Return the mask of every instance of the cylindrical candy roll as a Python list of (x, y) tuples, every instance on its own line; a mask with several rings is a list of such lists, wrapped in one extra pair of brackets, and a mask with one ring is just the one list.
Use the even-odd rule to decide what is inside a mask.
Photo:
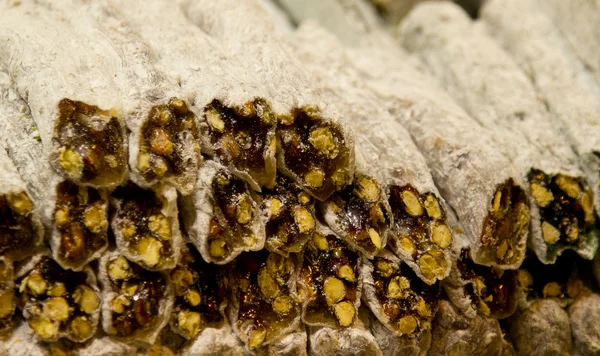
[(11, 332), (15, 321), (15, 311), (17, 304), (17, 297), (15, 291), (14, 271), (13, 262), (9, 259), (1, 255), (0, 260), (0, 335), (4, 335)]
[(93, 337), (98, 326), (100, 317), (101, 299), (95, 274), (91, 267), (87, 266), (79, 272), (63, 270), (45, 251), (37, 254), (19, 266), (16, 273), (16, 280), (19, 287), (20, 297), (19, 306), (35, 338), (41, 341), (53, 342), (61, 338), (66, 338), (74, 342), (84, 342)]
[(303, 324), (297, 330), (290, 333), (275, 342), (257, 350), (256, 355), (261, 356), (307, 356), (308, 348), (308, 338), (306, 328)]
[(129, 341), (133, 340), (152, 344), (164, 326), (168, 323), (174, 300), (172, 288), (168, 275), (164, 272), (147, 271), (139, 265), (129, 261), (117, 251), (107, 251), (100, 259), (98, 276), (102, 290), (102, 326), (106, 333), (120, 340)]
[[(205, 328), (220, 328), (227, 324), (224, 314), (226, 303), (226, 285), (222, 267), (204, 262), (199, 254), (192, 245), (188, 245), (183, 254), (181, 260), (175, 268), (168, 272), (175, 296), (175, 300), (170, 318), (170, 326), (173, 331), (188, 340), (194, 340)], [(228, 324), (226, 329), (230, 330)]]
[(599, 84), (600, 82), (600, 44), (598, 44), (597, 39), (600, 35), (600, 3), (596, 0), (575, 0), (571, 1), (551, 0), (538, 0), (541, 9), (549, 15), (555, 25), (568, 40), (572, 49), (576, 54), (595, 75)]
[[(0, 110), (0, 129), (5, 139), (9, 155), (27, 186), (31, 200), (36, 207), (33, 214), (38, 214), (45, 228), (54, 259), (64, 268), (79, 270), (91, 261), (99, 257), (108, 246), (107, 229), (108, 194), (105, 190), (75, 185), (56, 174), (44, 156), (42, 144), (37, 137), (38, 131), (25, 103), (9, 85), (8, 76), (4, 73), (0, 73), (1, 101)], [(36, 240), (41, 241), (43, 230), (38, 224), (34, 215), (30, 215), (32, 226), (22, 228), (16, 231), (33, 235)], [(26, 253), (30, 245), (24, 243), (22, 252)]]
[(515, 312), (520, 299), (520, 295), (517, 282), (518, 274), (513, 270), (504, 270), (493, 267), (482, 266), (474, 263), (467, 249), (463, 249), (458, 252), (459, 256), (454, 262), (449, 278), (442, 280), (442, 285), (450, 300), (464, 314), (470, 318), (474, 318), (476, 314), (491, 318), (500, 319), (508, 317)]
[(450, 3), (432, 3), (420, 5), (408, 15), (399, 28), (399, 36), (403, 45), (422, 59), (428, 69), (469, 113), (484, 126), (498, 133), (504, 142), (509, 157), (514, 163), (528, 186), (531, 220), (529, 244), (543, 262), (551, 263), (566, 249), (573, 249), (587, 259), (592, 259), (598, 247), (598, 232), (595, 226), (596, 220), (591, 208), (587, 217), (580, 200), (586, 199), (586, 191), (591, 192), (580, 167), (578, 158), (560, 128), (539, 98), (531, 82), (509, 55), (477, 26), (471, 20), (457, 5)]
[[(359, 216), (369, 223), (369, 217), (376, 216), (374, 227), (384, 224), (387, 215), (391, 225), (389, 242), (391, 249), (411, 267), (419, 277), (430, 284), (447, 276), (450, 270), (450, 248), (452, 241), (452, 233), (446, 221), (446, 205), (435, 185), (426, 162), (406, 130), (387, 112), (381, 109), (383, 102), (363, 84), (359, 73), (352, 69), (352, 60), (331, 35), (312, 26), (305, 26), (295, 34), (302, 44), (297, 52), (308, 68), (314, 71), (321, 85), (329, 89), (331, 101), (339, 103), (350, 126), (362, 134), (356, 137), (358, 172), (367, 172), (377, 178), (381, 186), (366, 177), (356, 176), (352, 192), (354, 198), (341, 204), (335, 204), (337, 194), (325, 204), (325, 217), (331, 227), (335, 226), (327, 217), (335, 214), (336, 209), (345, 211), (346, 219), (341, 222), (350, 231), (356, 230), (356, 220)], [(431, 264), (429, 250), (446, 254), (444, 266)], [(379, 228), (375, 232), (384, 235), (385, 229)], [(377, 207), (373, 202), (383, 198)], [(382, 247), (386, 240), (382, 237)]]
[(111, 197), (111, 203), (114, 209), (111, 219), (111, 228), (114, 233), (117, 247), (120, 253), (133, 262), (137, 263), (150, 270), (162, 270), (174, 268), (181, 257), (181, 250), (184, 244), (179, 225), (179, 220), (177, 204), (177, 191), (172, 187), (167, 185), (157, 186), (152, 189), (143, 189), (132, 183), (117, 188)]
[(55, 19), (41, 6), (25, 3), (18, 6), (7, 6), (2, 12), (0, 47), (0, 61), (15, 81), (15, 86), (30, 108), (42, 141), (44, 155), (61, 176), (80, 184), (97, 188), (115, 187), (124, 180), (127, 172), (127, 143), (123, 121), (117, 114), (120, 108), (118, 89), (113, 80), (115, 68), (119, 64), (114, 59), (110, 48), (80, 45), (86, 41), (72, 28), (63, 22)]
[[(383, 354), (375, 338), (361, 317), (359, 317), (351, 327), (345, 328), (339, 328), (324, 326), (320, 327), (316, 326), (308, 326), (309, 348), (310, 355), (335, 355), (340, 356), (365, 355), (382, 356)], [(359, 315), (364, 315), (364, 313), (359, 312)]]
[(316, 226), (314, 202), (314, 198), (304, 191), (287, 177), (278, 175), (275, 187), (271, 189), (265, 189), (260, 193), (253, 194), (267, 220), (265, 230), (266, 234), (265, 247), (271, 252), (275, 252), (287, 257), (291, 253), (297, 253), (301, 251), (308, 240), (311, 238)]
[(227, 309), (227, 314), (234, 330), (238, 336), (250, 350), (269, 345), (298, 328), (301, 316), (300, 309), (296, 293), (296, 264), (295, 257), (286, 258), (278, 254), (263, 250), (258, 252), (252, 252), (241, 254), (231, 265), (229, 282), (231, 290), (231, 297)]
[(303, 301), (302, 308), (302, 320), (306, 325), (332, 328), (351, 327), (356, 321), (361, 299), (362, 282), (360, 273), (361, 265), (361, 258), (359, 254), (351, 249), (346, 243), (325, 226), (319, 223), (312, 237), (308, 242), (302, 254), (302, 263), (298, 273), (298, 293)]
[[(277, 19), (256, 0), (241, 2), (228, 0), (216, 2), (210, 1), (181, 1), (182, 9), (191, 21), (208, 33), (217, 38), (220, 44), (230, 49), (256, 77), (260, 82), (265, 83), (271, 104), (278, 117), (277, 135), (278, 139), (278, 167), (281, 172), (289, 177), (319, 200), (325, 200), (334, 192), (341, 189), (351, 182), (353, 173), (354, 147), (353, 137), (349, 129), (342, 124), (341, 118), (336, 110), (322, 101), (319, 91), (312, 84), (311, 79), (296, 60), (286, 52), (276, 34)], [(259, 17), (261, 22), (253, 21)]]
[(265, 218), (257, 204), (252, 198), (249, 187), (245, 181), (231, 173), (229, 169), (214, 161), (206, 161), (198, 175), (198, 181), (194, 193), (180, 200), (181, 213), (183, 224), (188, 237), (199, 251), (205, 261), (209, 263), (225, 264), (230, 262), (243, 251), (256, 251), (264, 248), (265, 238)]
[[(431, 328), (431, 324), (437, 308), (436, 302), (440, 291), (439, 283), (430, 286), (424, 282), (405, 264), (396, 256), (388, 250), (383, 250), (371, 261), (364, 259), (361, 274), (363, 281), (363, 291), (362, 298), (377, 318), (391, 331), (399, 335), (417, 335)], [(439, 254), (437, 259), (443, 261), (445, 255)]]
[(247, 74), (242, 65), (211, 38), (187, 20), (183, 13), (175, 3), (156, 1), (149, 3), (145, 1), (111, 0), (114, 5), (114, 10), (158, 55), (158, 66), (176, 78), (199, 118), (203, 151), (248, 181), (254, 190), (260, 190), (264, 186), (270, 187), (274, 184), (276, 173), (276, 141), (275, 136), (276, 120), (265, 97), (266, 92), (261, 84)]
[(528, 308), (518, 313), (509, 320), (509, 333), (514, 345), (515, 349), (517, 355), (548, 354), (566, 355), (571, 354), (572, 346), (572, 341), (571, 337), (572, 333), (571, 326), (569, 322), (569, 316), (555, 300), (549, 299), (538, 299)]
[(571, 327), (573, 354), (578, 355), (595, 355), (600, 353), (600, 296), (594, 293), (580, 298), (569, 307), (568, 311)]
[[(597, 114), (600, 110), (600, 88), (590, 72), (573, 52), (567, 40), (549, 17), (542, 10), (553, 7), (538, 4), (535, 0), (511, 1), (488, 1), (482, 9), (481, 16), (490, 33), (513, 57), (531, 81), (560, 124), (580, 158), (582, 169), (587, 173), (589, 186), (596, 196), (592, 201), (590, 191), (584, 191), (578, 199), (584, 212), (584, 220), (590, 223), (594, 221), (593, 206), (598, 213), (600, 197), (600, 187), (597, 183), (600, 178), (600, 122), (597, 118)], [(522, 36), (526, 30), (527, 36)]]
[(245, 355), (245, 348), (243, 344), (233, 331), (229, 324), (225, 323), (220, 328), (206, 328), (201, 331), (190, 345), (185, 347), (181, 354), (184, 356), (200, 356), (223, 355), (240, 356)]
[(427, 355), (477, 355), (481, 356), (488, 355), (514, 355), (513, 346), (504, 339), (504, 334), (497, 320), (483, 317), (478, 315), (471, 319), (460, 313), (449, 301), (441, 300), (439, 303), (439, 309), (434, 322), (432, 333), (432, 345)]

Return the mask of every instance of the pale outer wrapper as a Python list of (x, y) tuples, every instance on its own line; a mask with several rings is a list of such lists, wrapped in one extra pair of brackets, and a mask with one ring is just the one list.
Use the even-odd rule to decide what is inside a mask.
[(219, 354), (224, 354), (234, 356), (241, 356), (245, 354), (244, 344), (236, 337), (228, 323), (224, 323), (224, 325), (219, 328), (206, 328), (201, 331), (190, 345), (183, 350), (182, 355), (185, 356), (207, 356)]
[(303, 324), (296, 330), (286, 335), (277, 341), (263, 348), (259, 349), (256, 353), (257, 356), (307, 356), (308, 344), (308, 338), (306, 328)]
[[(252, 77), (247, 72), (235, 56), (229, 53), (212, 38), (188, 21), (178, 5), (167, 1), (117, 0), (107, 0), (134, 31), (136, 31), (158, 56), (157, 67), (175, 80), (181, 88), (183, 98), (193, 105), (191, 109), (199, 119), (201, 128), (208, 125), (202, 118), (204, 107), (215, 99), (230, 107), (239, 107), (260, 97), (270, 99), (266, 90)], [(232, 165), (228, 166), (233, 172), (249, 182), (253, 189), (260, 191), (260, 185), (245, 171), (239, 170)], [(265, 170), (275, 174), (275, 151), (267, 150), (265, 154), (266, 163)], [(212, 146), (207, 137), (201, 137), (202, 148), (208, 155), (213, 155)], [(275, 123), (267, 138), (275, 139)]]
[[(481, 18), (490, 33), (512, 56), (532, 82), (567, 135), (571, 144), (579, 155), (582, 168), (587, 174), (589, 186), (594, 190), (597, 214), (599, 210), (600, 192), (600, 156), (600, 120), (597, 115), (600, 110), (600, 88), (593, 77), (593, 73), (588, 70), (572, 50), (567, 40), (550, 18), (542, 11), (552, 6), (545, 7), (534, 0), (509, 0), (505, 1), (488, 1), (481, 11)], [(586, 43), (586, 48), (594, 46), (596, 42)], [(578, 1), (567, 1), (566, 4)], [(522, 35), (526, 30), (527, 36)]]
[(16, 325), (11, 334), (4, 337), (5, 338), (0, 338), (0, 356), (51, 356), (50, 350), (32, 336), (29, 327), (25, 321), (20, 321), (20, 324)]
[(110, 279), (108, 275), (108, 265), (112, 259), (119, 257), (121, 255), (117, 250), (108, 251), (100, 258), (98, 278), (101, 284), (102, 298), (102, 324), (103, 330), (114, 338), (124, 341), (137, 341), (149, 344), (154, 344), (161, 331), (168, 323), (174, 302), (174, 295), (168, 274), (165, 272), (154, 272), (163, 274), (166, 282), (165, 288), (166, 290), (164, 295), (159, 304), (159, 309), (157, 314), (157, 318), (147, 330), (138, 330), (131, 335), (126, 337), (120, 337), (116, 336), (117, 331), (112, 324), (112, 317), (111, 302), (118, 294), (112, 290)]
[[(30, 257), (30, 258), (15, 266), (15, 280), (25, 277), (30, 272), (31, 272), (42, 259), (47, 258), (52, 259), (52, 257), (48, 251), (43, 250)], [(85, 273), (86, 277), (86, 281), (85, 282), (94, 292), (99, 301), (102, 299), (101, 293), (98, 286), (98, 280), (95, 272), (88, 264), (78, 272), (81, 273)], [(89, 317), (92, 321), (92, 331), (89, 337), (85, 340), (71, 341), (78, 342), (84, 342), (88, 339), (93, 338), (99, 326), (101, 310), (101, 305), (99, 305), (96, 310), (89, 315)], [(60, 332), (53, 341), (55, 341), (61, 338), (66, 338), (70, 340), (66, 332)], [(27, 325), (31, 340), (36, 339), (34, 332), (29, 327), (26, 321), (23, 323)], [(23, 309), (23, 317), (27, 318), (28, 316), (27, 311)], [(28, 305), (28, 302), (25, 306), (25, 309)]]
[[(119, 57), (109, 55), (110, 49), (89, 41), (82, 47), (82, 39), (65, 23), (54, 19), (40, 7), (28, 3), (12, 7), (4, 6), (0, 28), (0, 62), (10, 73), (15, 82), (15, 86), (20, 95), (27, 102), (37, 126), (43, 145), (43, 153), (58, 172), (64, 173), (58, 161), (58, 145), (52, 141), (57, 120), (59, 101), (65, 98), (81, 101), (91, 105), (95, 105), (104, 110), (112, 109), (120, 112), (121, 103), (117, 94), (118, 89), (111, 77), (117, 72), (118, 62), (110, 59)], [(125, 178), (125, 172), (121, 178), (121, 183)]]
[(179, 224), (179, 220), (177, 198), (177, 192), (172, 186), (166, 185), (156, 185), (153, 189), (148, 191), (156, 195), (162, 203), (161, 213), (171, 221), (171, 235), (170, 242), (172, 249), (172, 258), (169, 260), (161, 260), (155, 267), (150, 267), (143, 263), (143, 258), (136, 252), (131, 252), (123, 235), (121, 220), (118, 215), (123, 207), (124, 202), (121, 198), (111, 197), (111, 204), (114, 208), (114, 215), (110, 219), (111, 228), (114, 233), (117, 247), (120, 253), (129, 260), (143, 266), (147, 269), (153, 271), (173, 269), (179, 261), (181, 256), (181, 250), (184, 243)]
[[(136, 35), (123, 19), (118, 18), (106, 0), (87, 2), (77, 0), (55, 1), (47, 0), (46, 5), (59, 12), (59, 16), (63, 16), (69, 19), (75, 30), (80, 34), (84, 34), (87, 40), (99, 46), (111, 48), (107, 53), (115, 56), (111, 60), (119, 64), (116, 69), (115, 82), (120, 91), (122, 112), (121, 114), (129, 131), (129, 159), (130, 179), (143, 188), (150, 188), (156, 184), (167, 183), (177, 188), (182, 194), (186, 195), (192, 193), (195, 174), (179, 177), (170, 176), (163, 178), (148, 180), (142, 176), (138, 168), (138, 157), (142, 135), (142, 126), (148, 121), (150, 109), (154, 106), (168, 103), (170, 98), (182, 96), (178, 89), (178, 83), (157, 68), (157, 54)], [(189, 159), (197, 165), (201, 163), (200, 157), (196, 157), (193, 151), (187, 147), (183, 154), (183, 160)]]
[(215, 203), (213, 198), (212, 185), (215, 175), (221, 170), (227, 171), (227, 167), (223, 166), (215, 161), (206, 161), (199, 172), (198, 179), (195, 190), (189, 197), (184, 198), (181, 202), (181, 218), (188, 238), (198, 250), (203, 258), (207, 263), (226, 264), (234, 260), (240, 253), (250, 251), (257, 251), (263, 249), (266, 238), (265, 226), (266, 224), (266, 217), (261, 211), (257, 203), (251, 198), (252, 210), (252, 220), (247, 224), (256, 238), (256, 242), (254, 244), (232, 250), (227, 258), (220, 260), (215, 260), (210, 254), (210, 245), (208, 240), (208, 236), (210, 229), (210, 220), (214, 217), (223, 214)]
[[(337, 41), (328, 33), (312, 24), (305, 24), (296, 33), (296, 39), (301, 41), (301, 47), (297, 52), (308, 68), (314, 71), (326, 93), (332, 93), (330, 101), (338, 103), (351, 128), (361, 134), (356, 137), (358, 171), (367, 172), (380, 180), (386, 200), (389, 196), (389, 186), (401, 186), (409, 185), (416, 189), (420, 194), (431, 193), (435, 195), (444, 211), (449, 210), (435, 185), (426, 161), (403, 126), (398, 123), (390, 113), (382, 109), (381, 99), (366, 89), (358, 72), (352, 68), (352, 60)], [(417, 263), (410, 253), (397, 247), (394, 252), (415, 271), (420, 278), (430, 284), (446, 277), (450, 272), (449, 268), (442, 275), (429, 279), (424, 277)], [(441, 249), (445, 254), (447, 265), (451, 264), (449, 251)], [(393, 216), (389, 216), (393, 227)]]
[[(403, 46), (412, 52), (425, 63), (428, 69), (465, 109), (469, 113), (484, 126), (497, 132), (508, 151), (509, 156), (525, 180), (531, 168), (537, 168), (549, 175), (561, 174), (573, 177), (586, 177), (578, 164), (578, 159), (557, 124), (538, 97), (534, 88), (527, 77), (509, 55), (498, 45), (455, 4), (440, 2), (419, 4), (405, 19), (399, 27), (399, 38)], [(529, 193), (530, 225), (530, 237), (528, 243), (544, 263), (552, 263), (560, 253), (568, 247), (557, 248), (555, 253), (548, 255), (548, 245), (543, 239), (539, 209), (533, 196)], [(591, 259), (598, 247), (596, 232), (585, 237), (585, 243), (577, 247), (570, 247), (578, 252), (583, 258)]]
[(600, 36), (600, 2), (597, 0), (572, 0), (568, 1), (556, 0), (536, 0), (543, 11), (549, 15), (555, 25), (567, 39), (572, 49), (576, 54), (594, 73), (599, 84), (600, 82), (600, 44), (597, 40)]
[[(474, 251), (477, 263), (488, 265), (495, 264), (486, 258), (480, 258), (476, 253), (481, 247), (480, 237), (491, 199), (497, 186), (511, 177), (523, 189), (523, 180), (504, 152), (503, 143), (497, 135), (480, 127), (448, 95), (426, 76), (420, 73), (421, 65), (397, 47), (390, 35), (373, 25), (372, 14), (355, 0), (341, 1), (329, 0), (309, 9), (303, 4), (284, 0), (282, 4), (295, 20), (315, 19), (332, 32), (346, 44), (354, 47), (347, 49), (349, 58), (353, 59), (353, 65), (360, 74), (366, 86), (373, 91), (384, 107), (409, 133), (429, 165), (434, 181), (448, 204), (456, 210), (467, 233), (460, 243)], [(518, 249), (524, 258), (525, 244), (527, 237), (525, 233), (518, 237)], [(500, 266), (504, 268), (515, 268), (522, 262), (522, 258), (513, 263)], [(353, 35), (351, 39), (346, 38), (346, 33), (360, 33), (361, 37), (358, 42)], [(466, 186), (472, 187), (468, 196), (463, 192)], [(354, 23), (358, 19), (362, 20), (360, 25)]]
[(473, 320), (463, 315), (448, 301), (443, 300), (439, 302), (439, 309), (434, 322), (432, 333), (432, 343), (428, 355), (446, 355), (450, 354), (455, 355), (514, 355), (514, 351), (509, 343), (505, 339), (497, 319), (484, 318), (478, 315)]
[[(335, 106), (321, 97), (321, 90), (313, 84), (313, 79), (298, 60), (288, 54), (284, 48), (285, 39), (278, 36), (278, 30), (281, 26), (280, 18), (267, 9), (257, 0), (244, 1), (228, 0), (221, 1), (201, 0), (196, 1), (180, 0), (180, 4), (188, 18), (200, 28), (218, 41), (221, 46), (227, 48), (246, 69), (255, 75), (254, 79), (264, 84), (264, 95), (277, 115), (288, 115), (292, 109), (302, 107), (317, 107), (324, 122), (338, 128), (344, 137), (346, 147), (349, 151), (348, 167), (336, 167), (347, 169), (349, 176), (353, 177), (354, 161), (354, 135)], [(307, 188), (303, 178), (298, 176), (285, 166), (284, 153), (280, 150), (277, 156), (278, 170), (290, 177), (302, 187)], [(261, 21), (254, 21), (260, 17)], [(311, 193), (310, 187), (306, 191)]]
[(573, 339), (573, 355), (596, 355), (600, 353), (600, 296), (597, 294), (592, 294), (580, 298), (568, 308), (568, 312), (571, 325), (571, 331)]
[(569, 316), (555, 300), (551, 299), (538, 299), (523, 311), (516, 314), (510, 319), (509, 332), (515, 348), (517, 355), (546, 354), (571, 354), (572, 346), (572, 328), (569, 320)]
[(347, 328), (337, 328), (308, 326), (309, 352), (310, 355), (324, 355), (347, 356), (355, 355), (368, 356), (382, 356), (383, 354), (375, 338), (368, 328), (368, 320), (365, 319), (365, 312), (358, 311), (359, 316), (353, 325)]

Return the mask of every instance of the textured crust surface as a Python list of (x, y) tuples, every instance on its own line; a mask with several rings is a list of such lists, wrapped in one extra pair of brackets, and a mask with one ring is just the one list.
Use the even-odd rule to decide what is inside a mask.
[[(117, 64), (112, 59), (117, 58), (109, 48), (91, 47), (85, 50), (78, 46), (76, 41), (66, 40), (81, 38), (63, 22), (54, 19), (40, 7), (22, 4), (3, 11), (2, 24), (3, 33), (0, 46), (0, 61), (11, 74), (20, 95), (27, 101), (38, 129), (44, 147), (44, 151), (52, 165), (62, 174), (66, 175), (59, 162), (59, 145), (53, 138), (58, 115), (58, 104), (64, 97), (106, 109), (113, 108), (118, 111), (120, 104), (115, 93), (119, 91), (111, 77)], [(121, 177), (112, 180), (107, 186), (113, 187), (122, 182), (125, 177), (126, 170), (122, 170)], [(121, 129), (124, 137), (124, 126), (120, 122)], [(81, 182), (87, 185), (96, 185), (92, 183)], [(69, 72), (74, 75), (64, 75)]]
[(571, 326), (571, 331), (573, 338), (573, 354), (578, 355), (596, 355), (600, 353), (600, 322), (600, 296), (597, 294), (592, 294), (581, 298), (571, 305), (568, 310)]
[(347, 356), (355, 355), (368, 356), (383, 356), (382, 352), (374, 337), (359, 317), (354, 325), (348, 328), (336, 329), (325, 327), (308, 327), (309, 350), (311, 355), (324, 355)]
[[(488, 1), (481, 11), (481, 16), (489, 31), (513, 57), (535, 86), (549, 108), (562, 125), (571, 143), (578, 153), (582, 162), (582, 166), (588, 177), (588, 184), (594, 189), (596, 202), (600, 201), (600, 186), (596, 184), (600, 176), (600, 159), (595, 153), (600, 151), (600, 121), (597, 117), (600, 107), (600, 88), (594, 80), (593, 73), (586, 69), (570, 47), (569, 43), (551, 19), (543, 13), (543, 9), (551, 9), (552, 5), (547, 6), (538, 4), (535, 0), (511, 1)], [(569, 16), (563, 13), (560, 17), (561, 21)], [(587, 49), (593, 46), (595, 43), (586, 45)], [(564, 5), (577, 2), (568, 1)], [(527, 36), (521, 36), (527, 30)], [(568, 97), (563, 93), (569, 93)], [(599, 206), (595, 204), (597, 211)]]
[(182, 353), (183, 356), (207, 355), (213, 355), (220, 354), (225, 355), (240, 356), (244, 354), (244, 347), (240, 340), (237, 338), (228, 324), (227, 324), (219, 328), (207, 328), (203, 329), (193, 342)]
[[(509, 156), (526, 180), (532, 169), (538, 169), (549, 175), (559, 174), (577, 178), (585, 176), (578, 164), (578, 159), (555, 121), (539, 99), (533, 86), (511, 57), (506, 53), (479, 27), (475, 26), (465, 13), (457, 5), (450, 3), (426, 3), (418, 6), (408, 15), (399, 28), (399, 36), (403, 46), (416, 54), (426, 65), (428, 69), (467, 111), (484, 126), (498, 133)], [(551, 264), (564, 249), (564, 245), (549, 248), (542, 235), (542, 215), (532, 193), (529, 200), (531, 218), (529, 243), (541, 260)], [(592, 258), (598, 246), (594, 231), (582, 237), (584, 243), (570, 247), (588, 259)]]

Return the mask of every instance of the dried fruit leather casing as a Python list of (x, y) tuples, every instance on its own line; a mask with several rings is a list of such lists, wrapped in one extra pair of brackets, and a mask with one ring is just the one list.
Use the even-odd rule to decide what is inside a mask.
[(165, 2), (127, 1), (120, 0), (111, 2), (114, 6), (113, 10), (124, 21), (146, 42), (158, 57), (157, 66), (177, 80), (183, 94), (192, 105), (191, 110), (198, 116), (202, 151), (250, 183), (253, 189), (260, 191), (262, 186), (273, 187), (276, 174), (276, 117), (272, 112), (264, 85), (248, 74), (244, 66), (221, 45), (204, 33), (190, 22), (176, 4)]
[(306, 325), (324, 327), (335, 329), (340, 327), (344, 328), (353, 326), (357, 320), (358, 310), (361, 302), (362, 282), (360, 273), (362, 261), (360, 255), (324, 225), (319, 223), (312, 237), (308, 242), (302, 254), (302, 261), (298, 273), (298, 293), (302, 301), (302, 320)]
[(497, 320), (483, 317), (478, 315), (471, 319), (460, 313), (449, 301), (441, 300), (439, 303), (439, 309), (434, 322), (432, 333), (432, 343), (428, 355), (466, 354), (471, 355), (514, 355), (515, 352), (512, 345), (504, 339), (504, 334)]
[[(389, 112), (381, 109), (386, 105), (365, 86), (359, 72), (352, 69), (353, 59), (329, 33), (307, 24), (297, 31), (293, 43), (300, 43), (297, 55), (309, 69), (313, 70), (321, 85), (332, 93), (330, 101), (339, 103), (343, 113), (353, 130), (362, 134), (356, 137), (357, 157), (357, 173), (353, 184), (323, 204), (325, 219), (336, 231), (368, 256), (372, 256), (388, 241), (390, 248), (409, 265), (425, 281), (431, 284), (447, 276), (450, 270), (450, 247), (452, 243), (452, 233), (446, 220), (447, 207), (436, 187), (426, 162), (408, 133)], [(427, 264), (430, 255), (445, 254), (443, 265), (433, 268)], [(368, 236), (373, 245), (381, 235), (380, 246), (364, 245), (356, 231)], [(329, 48), (325, 56), (324, 48)], [(389, 237), (385, 238), (387, 229)]]
[[(584, 213), (584, 221), (591, 224), (599, 218), (594, 214), (593, 209), (598, 213), (600, 197), (600, 187), (597, 183), (600, 175), (600, 123), (597, 119), (597, 113), (600, 109), (600, 86), (594, 81), (593, 74), (580, 60), (571, 48), (567, 39), (557, 26), (542, 10), (552, 8), (552, 5), (539, 4), (533, 0), (524, 1), (488, 2), (481, 12), (482, 20), (490, 33), (514, 59), (531, 81), (568, 138), (570, 143), (578, 154), (582, 169), (586, 172), (589, 186), (594, 193), (594, 199), (590, 194), (589, 190), (583, 191), (578, 201)], [(529, 36), (521, 36), (526, 30)], [(561, 20), (568, 16), (561, 16)]]
[(0, 61), (14, 80), (14, 86), (29, 106), (43, 145), (43, 154), (61, 176), (78, 184), (96, 188), (112, 188), (118, 185), (125, 179), (127, 171), (127, 141), (123, 119), (120, 114), (119, 90), (112, 78), (118, 63), (110, 58), (109, 49), (80, 45), (86, 40), (65, 23), (55, 19), (41, 6), (25, 3), (18, 6), (7, 6), (2, 13), (2, 36), (0, 40)]
[(229, 278), (231, 296), (227, 309), (227, 315), (237, 336), (242, 340), (248, 349), (252, 350), (275, 343), (284, 336), (295, 331), (300, 325), (301, 314), (299, 301), (296, 292), (296, 275), (297, 263), (294, 256), (288, 258), (263, 250), (258, 252), (250, 252), (242, 254), (230, 265)]
[(150, 270), (164, 270), (174, 268), (179, 260), (184, 243), (180, 230), (177, 203), (177, 193), (175, 189), (167, 185), (157, 186), (152, 189), (143, 189), (130, 182), (118, 188), (111, 196), (111, 202), (114, 212), (111, 217), (111, 228), (115, 236), (116, 245), (120, 253), (130, 260)]
[(17, 267), (15, 275), (19, 290), (20, 296), (19, 306), (28, 325), (34, 337), (41, 341), (51, 342), (64, 338), (77, 343), (84, 342), (93, 337), (98, 327), (100, 317), (101, 297), (97, 284), (95, 273), (88, 265), (79, 272), (62, 269), (46, 252), (40, 252), (22, 263)]
[[(437, 77), (444, 88), (482, 125), (498, 133), (509, 156), (528, 185), (531, 232), (528, 243), (542, 261), (550, 264), (566, 249), (573, 249), (588, 259), (592, 259), (598, 247), (598, 237), (596, 216), (590, 204), (593, 194), (586, 181), (577, 156), (555, 120), (539, 98), (532, 83), (509, 55), (456, 5), (451, 3), (431, 3), (418, 5), (399, 27), (399, 36), (403, 45), (421, 59), (430, 72)], [(588, 201), (587, 213), (581, 208), (584, 200)]]
[[(31, 204), (25, 204), (22, 208), (35, 208), (28, 216), (31, 226), (19, 229), (17, 235), (24, 234), (34, 241), (41, 241), (43, 232), (40, 222), (45, 227), (47, 239), (51, 248), (53, 258), (64, 268), (79, 270), (92, 260), (97, 259), (108, 246), (107, 230), (108, 192), (103, 189), (79, 186), (59, 176), (52, 168), (43, 153), (43, 145), (36, 137), (38, 129), (28, 110), (27, 105), (9, 85), (8, 77), (2, 72), (2, 104), (0, 108), (3, 118), (0, 123), (8, 154), (14, 163), (27, 187)], [(19, 245), (21, 253), (27, 254), (33, 246), (25, 241)]]
[[(312, 80), (295, 58), (286, 52), (276, 29), (278, 19), (257, 1), (248, 1), (241, 3), (234, 1), (181, 1), (181, 6), (187, 17), (200, 28), (238, 57), (251, 73), (255, 73), (255, 79), (265, 83), (268, 94), (268, 99), (278, 119), (277, 131), (278, 169), (319, 200), (325, 200), (334, 192), (344, 188), (353, 179), (354, 147), (354, 140), (349, 128), (343, 123), (343, 119), (333, 105), (329, 105), (320, 98), (320, 90), (313, 85)], [(261, 18), (260, 22), (252, 21), (256, 18)]]
[(119, 340), (129, 341), (134, 340), (153, 344), (162, 329), (167, 325), (173, 307), (174, 299), (173, 290), (168, 274), (164, 272), (146, 270), (139, 265), (129, 261), (117, 251), (107, 251), (100, 260), (98, 277), (102, 288), (102, 322), (103, 330), (109, 335)]
[(195, 192), (191, 195), (182, 199), (180, 203), (183, 225), (189, 239), (199, 251), (205, 261), (209, 263), (225, 264), (234, 260), (243, 251), (256, 251), (264, 248), (266, 218), (252, 197), (249, 186), (245, 181), (231, 173), (229, 169), (214, 161), (206, 161), (199, 173), (199, 178)]

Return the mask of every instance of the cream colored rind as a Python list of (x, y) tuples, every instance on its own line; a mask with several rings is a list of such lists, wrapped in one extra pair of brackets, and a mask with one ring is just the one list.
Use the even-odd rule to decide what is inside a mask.
[(312, 355), (330, 355), (347, 356), (359, 354), (381, 356), (383, 355), (382, 351), (377, 343), (375, 338), (359, 317), (357, 320), (353, 326), (348, 328), (312, 327), (308, 326), (309, 352)]
[(600, 353), (600, 325), (598, 322), (600, 319), (600, 296), (597, 294), (590, 294), (590, 295), (582, 297), (572, 304), (568, 309), (571, 326), (573, 353), (575, 355), (591, 355)]
[(42, 343), (38, 341), (32, 336), (26, 321), (20, 321), (18, 325), (16, 325), (12, 333), (0, 339), (0, 356), (51, 356), (50, 350)]
[(241, 356), (245, 354), (244, 346), (241, 341), (237, 338), (228, 324), (224, 324), (221, 328), (206, 328), (201, 331), (195, 339), (182, 353), (183, 356), (208, 356), (218, 354), (224, 354), (234, 356)]
[[(437, 77), (442, 86), (482, 125), (497, 133), (510, 158), (526, 181), (531, 169), (538, 169), (551, 176), (562, 175), (577, 178), (585, 178), (575, 153), (560, 128), (537, 95), (533, 85), (509, 55), (499, 46), (455, 4), (441, 2), (420, 4), (405, 19), (399, 27), (398, 33), (401, 44), (424, 62), (430, 73)], [(540, 210), (531, 193), (529, 197), (530, 221), (530, 235), (528, 243), (544, 263), (553, 263), (566, 247), (575, 250), (584, 258), (591, 259), (598, 247), (597, 231), (593, 231), (581, 237), (583, 242), (578, 246), (550, 246), (543, 240)]]

